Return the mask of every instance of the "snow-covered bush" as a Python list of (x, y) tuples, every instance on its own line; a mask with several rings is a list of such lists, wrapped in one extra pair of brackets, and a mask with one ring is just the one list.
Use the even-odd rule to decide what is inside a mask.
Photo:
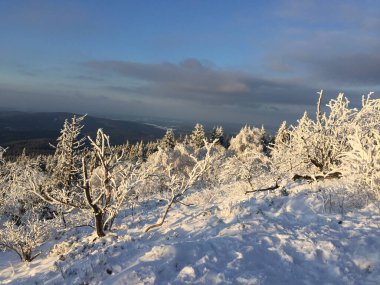
[(314, 176), (319, 175), (340, 177), (338, 170), (341, 164), (340, 156), (349, 149), (348, 136), (353, 132), (352, 127), (352, 123), (358, 110), (348, 108), (349, 100), (341, 93), (335, 100), (331, 100), (327, 105), (329, 112), (321, 114), (320, 103), (322, 99), (322, 91), (321, 91), (315, 120), (311, 119), (306, 112), (302, 118), (298, 121), (297, 125), (286, 128), (285, 123), (281, 126), (278, 132), (272, 152), (273, 161), (278, 170), (283, 174), (292, 176), (296, 175), (307, 176)]
[(370, 190), (370, 193), (375, 199), (380, 200), (380, 131), (375, 129), (366, 130), (358, 128), (353, 135), (349, 136), (349, 144), (351, 148), (350, 150), (342, 155), (343, 164), (341, 168), (344, 175), (356, 183), (360, 186)]
[[(213, 144), (210, 150), (210, 154), (209, 154), (211, 158), (209, 168), (208, 166), (206, 170), (201, 177), (202, 187), (214, 188), (220, 185), (219, 175), (225, 163), (227, 154), (228, 153), (224, 146), (220, 144), (220, 140), (216, 138), (213, 142)], [(198, 159), (203, 159), (207, 152), (207, 148), (201, 148), (198, 152)]]
[(33, 175), (35, 180), (40, 181), (44, 179), (31, 163), (33, 161), (24, 157), (14, 162), (8, 162), (6, 165), (8, 171), (3, 182), (0, 195), (0, 214), (2, 223), (0, 226), (0, 248), (4, 250), (12, 250), (16, 252), (23, 261), (30, 261), (39, 255), (33, 253), (34, 249), (43, 243), (50, 235), (56, 226), (54, 210), (28, 190), (30, 186), (29, 179)]
[(226, 160), (224, 164), (219, 178), (223, 183), (227, 183), (236, 181), (238, 182), (240, 181), (246, 184), (245, 192), (252, 192), (256, 190), (264, 187), (268, 185), (268, 179), (272, 181), (270, 172), (271, 166), (271, 162), (269, 158), (262, 153), (251, 150), (245, 150), (243, 153), (235, 154), (231, 156)]
[(219, 175), (219, 179), (222, 183), (237, 182), (243, 182), (245, 185), (245, 191), (253, 191), (262, 187), (268, 184), (268, 180), (263, 177), (269, 176), (270, 166), (270, 161), (264, 152), (264, 140), (265, 130), (247, 126), (245, 126), (237, 135), (237, 136), (231, 139), (230, 146), (227, 153), (227, 157), (222, 167)]
[(180, 201), (188, 190), (196, 185), (212, 163), (211, 150), (215, 143), (209, 143), (204, 139), (204, 151), (201, 149), (196, 151), (195, 154), (192, 147), (178, 143), (173, 150), (169, 150), (159, 149), (159, 151), (151, 156), (147, 162), (148, 168), (147, 172), (160, 184), (161, 188), (166, 190), (163, 199), (167, 201), (167, 206), (161, 218), (156, 224), (150, 226), (145, 230), (147, 231), (160, 226), (164, 223), (166, 217), (172, 205)]
[(23, 218), (17, 221), (9, 221), (5, 222), (0, 231), (0, 249), (5, 250), (11, 250), (17, 253), (21, 260), (29, 262), (36, 258), (40, 253), (33, 254), (34, 249), (42, 244), (46, 240), (49, 235), (49, 228), (51, 225), (48, 221), (41, 219), (36, 211), (29, 211), (28, 213), (23, 215)]
[(243, 127), (237, 135), (231, 139), (230, 143), (229, 150), (237, 154), (243, 153), (247, 151), (252, 152), (262, 153), (264, 148), (263, 148), (265, 132), (264, 128), (258, 129), (247, 125)]
[(16, 221), (20, 221), (24, 215), (28, 215), (30, 211), (32, 211), (39, 215), (39, 218), (44, 219), (55, 219), (55, 210), (38, 197), (30, 192), (32, 185), (30, 182), (31, 179), (40, 183), (46, 181), (47, 176), (37, 170), (38, 166), (34, 164), (33, 160), (26, 157), (21, 157), (15, 162), (7, 162), (5, 166), (7, 168), (7, 172), (2, 177), (2, 184), (0, 190), (0, 216)]

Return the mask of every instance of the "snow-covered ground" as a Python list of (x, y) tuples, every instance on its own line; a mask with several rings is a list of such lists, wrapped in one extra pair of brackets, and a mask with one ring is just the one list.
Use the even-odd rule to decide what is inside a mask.
[(167, 220), (161, 228), (144, 233), (146, 225), (154, 223), (165, 205), (151, 198), (139, 204), (138, 208), (124, 210), (117, 220), (114, 231), (103, 238), (95, 239), (91, 228), (76, 228), (66, 233), (62, 237), (43, 246), (47, 253), (40, 256), (30, 263), (21, 263), (13, 252), (0, 252), (0, 284), (207, 284), (380, 284), (380, 213), (378, 205), (372, 203), (361, 209), (338, 207), (321, 199), (325, 184), (303, 184), (289, 183), (285, 192), (279, 190), (245, 195), (237, 183), (218, 189), (205, 189), (191, 192), (185, 200), (170, 210)]

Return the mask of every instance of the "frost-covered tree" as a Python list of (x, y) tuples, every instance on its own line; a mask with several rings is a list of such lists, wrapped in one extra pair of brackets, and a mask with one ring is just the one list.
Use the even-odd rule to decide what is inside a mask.
[(194, 128), (189, 138), (189, 143), (194, 149), (198, 149), (204, 146), (204, 142), (206, 138), (205, 132), (203, 127), (201, 124), (197, 123)]
[(73, 187), (70, 192), (65, 192), (58, 189), (49, 187), (49, 185), (39, 183), (36, 181), (31, 180), (33, 186), (31, 191), (36, 195), (48, 203), (56, 205), (63, 205), (74, 209), (78, 209), (87, 213), (91, 213), (94, 219), (96, 232), (99, 237), (105, 236), (105, 231), (110, 230), (114, 220), (121, 206), (136, 183), (141, 182), (141, 176), (138, 176), (136, 166), (128, 163), (123, 165), (120, 163), (121, 157), (116, 154), (114, 150), (110, 145), (110, 138), (99, 128), (95, 141), (88, 137), (91, 145), (91, 149), (87, 157), (82, 157), (82, 185)]
[(128, 160), (132, 162), (143, 162), (145, 159), (145, 150), (143, 141), (141, 141), (139, 142), (134, 144), (129, 147), (129, 151), (127, 155), (128, 156)]
[(277, 132), (276, 136), (275, 137), (273, 146), (271, 146), (271, 155), (273, 162), (275, 165), (284, 163), (283, 160), (283, 156), (286, 151), (287, 151), (290, 140), (290, 136), (289, 131), (286, 124), (286, 121), (283, 121), (280, 127)]
[(160, 143), (161, 148), (165, 149), (168, 148), (173, 149), (175, 145), (175, 137), (173, 129), (169, 128), (166, 132)]
[(6, 166), (7, 170), (2, 177), (0, 184), (0, 249), (15, 251), (23, 261), (30, 261), (39, 255), (32, 253), (34, 249), (45, 241), (47, 237), (51, 234), (51, 230), (55, 227), (55, 213), (46, 203), (31, 193), (30, 188), (29, 178), (32, 174), (35, 179), (41, 181), (47, 177), (39, 171), (38, 166), (34, 164), (34, 160), (25, 156), (21, 156), (15, 162), (7, 162)]
[(56, 187), (60, 188), (63, 191), (69, 191), (73, 183), (77, 183), (79, 180), (79, 175), (81, 172), (81, 158), (79, 154), (80, 150), (83, 148), (85, 139), (84, 137), (80, 137), (83, 126), (82, 122), (86, 116), (76, 117), (75, 114), (71, 121), (66, 119), (60, 134), (57, 140), (58, 142), (55, 148), (54, 160), (56, 161), (53, 171), (53, 177), (56, 183)]
[(47, 238), (49, 234), (49, 228), (51, 225), (48, 221), (41, 219), (35, 211), (31, 211), (26, 213), (19, 221), (11, 220), (4, 223), (0, 231), (0, 250), (11, 250), (17, 253), (22, 261), (30, 262), (40, 255), (40, 253), (34, 253), (35, 248), (41, 245)]
[(371, 98), (372, 92), (366, 97), (363, 96), (362, 105), (359, 109), (349, 107), (349, 101), (341, 92), (337, 98), (329, 101), (327, 111), (322, 114), (321, 107), (323, 91), (319, 93), (319, 96), (315, 121), (306, 114), (299, 120), (297, 124), (288, 128), (284, 126), (280, 129), (273, 147), (272, 148), (272, 155), (274, 164), (281, 173), (291, 176), (312, 179), (336, 178), (341, 177), (343, 169), (346, 174), (348, 169), (342, 165), (344, 157), (354, 149), (354, 145), (359, 146), (359, 143), (352, 144), (357, 140), (358, 135), (362, 141), (363, 137), (361, 134), (369, 133), (372, 130), (380, 130), (380, 100)]
[(263, 148), (265, 132), (264, 128), (259, 129), (252, 127), (246, 125), (246, 126), (242, 128), (238, 134), (230, 140), (229, 150), (238, 153), (243, 153), (246, 151), (263, 152), (264, 148)]
[(149, 142), (145, 145), (145, 157), (147, 158), (151, 155), (157, 151), (158, 151), (158, 147), (160, 143), (158, 141), (154, 142), (151, 141)]
[(225, 141), (224, 140), (224, 131), (222, 126), (218, 126), (214, 128), (211, 136), (211, 140), (212, 142), (216, 140), (218, 144), (223, 145), (224, 145)]
[(320, 105), (322, 100), (323, 90), (319, 94), (316, 116), (315, 120), (311, 119), (306, 112), (296, 125), (286, 128), (285, 125), (280, 129), (274, 145), (272, 149), (272, 154), (275, 165), (281, 173), (286, 173), (291, 176), (300, 177), (340, 177), (341, 173), (337, 170), (341, 162), (339, 158), (341, 154), (347, 151), (349, 147), (348, 141), (348, 137), (352, 131), (351, 124), (357, 110), (348, 108), (349, 100), (341, 93), (335, 100), (331, 100), (327, 105), (328, 109), (328, 113), (322, 113)]
[(265, 130), (247, 126), (244, 126), (241, 130), (233, 139), (232, 137), (228, 153), (227, 158), (220, 172), (220, 180), (225, 183), (233, 181), (241, 181), (247, 185), (246, 192), (252, 192), (263, 187), (262, 186), (267, 184), (267, 176), (269, 176), (270, 166), (270, 161), (264, 152), (263, 142), (265, 134)]
[(6, 148), (4, 148), (0, 146), (0, 163), (4, 162), (3, 161), (3, 158), (6, 151)]
[(370, 195), (375, 199), (380, 200), (380, 131), (375, 129), (367, 130), (360, 129), (358, 128), (353, 135), (349, 136), (349, 142), (351, 149), (342, 155), (342, 160), (343, 162), (341, 168), (344, 176), (361, 186), (369, 190)]
[(159, 149), (159, 151), (150, 157), (148, 161), (148, 173), (159, 181), (167, 191), (167, 196), (163, 198), (167, 201), (167, 204), (163, 214), (156, 224), (147, 227), (146, 232), (154, 228), (159, 227), (164, 223), (168, 213), (172, 206), (183, 199), (187, 191), (193, 187), (201, 178), (210, 166), (212, 160), (211, 151), (214, 144), (204, 140), (205, 152), (200, 159), (192, 153), (192, 148), (182, 144), (178, 143), (173, 150), (169, 150)]

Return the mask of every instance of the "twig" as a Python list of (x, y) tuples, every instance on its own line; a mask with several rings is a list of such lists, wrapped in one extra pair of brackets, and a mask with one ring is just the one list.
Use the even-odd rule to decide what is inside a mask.
[(247, 194), (257, 192), (272, 191), (277, 189), (281, 186), (278, 185), (278, 182), (275, 182), (277, 183), (273, 186), (265, 188), (252, 190), (248, 190), (244, 193)]

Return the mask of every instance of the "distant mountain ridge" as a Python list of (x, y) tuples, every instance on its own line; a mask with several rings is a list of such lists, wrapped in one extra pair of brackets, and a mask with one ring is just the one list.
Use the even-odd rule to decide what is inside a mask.
[[(25, 148), (28, 153), (38, 154), (41, 153), (50, 153), (54, 150), (49, 146), (49, 143), (55, 144), (57, 138), (65, 120), (71, 118), (76, 114), (63, 112), (47, 112), (31, 113), (15, 111), (0, 111), (0, 146), (8, 147), (8, 154), (18, 154)], [(140, 122), (130, 121), (114, 120), (90, 116), (86, 116), (82, 133), (86, 136), (89, 135), (94, 137), (98, 128), (102, 128), (110, 137), (112, 145), (122, 144), (128, 141), (132, 143), (142, 140), (145, 141), (155, 140), (162, 137), (165, 132), (164, 128)]]

